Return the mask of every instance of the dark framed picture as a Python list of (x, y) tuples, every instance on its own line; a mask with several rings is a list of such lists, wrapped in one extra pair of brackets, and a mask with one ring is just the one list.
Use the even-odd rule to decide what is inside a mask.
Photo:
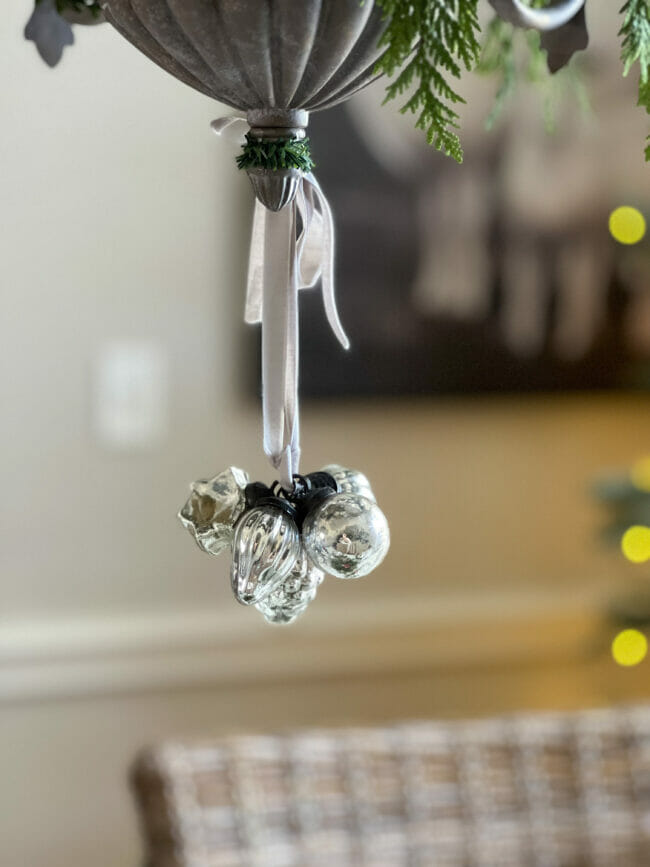
[[(336, 280), (338, 305), (353, 348), (344, 354), (326, 326), (319, 293), (301, 292), (301, 392), (310, 398), (353, 395), (515, 393), (650, 387), (650, 245), (647, 240), (628, 248), (617, 243), (607, 230), (611, 209), (629, 203), (650, 214), (647, 172), (634, 132), (612, 152), (608, 130), (594, 130), (567, 97), (555, 135), (545, 133), (541, 120), (519, 115), (492, 132), (476, 129), (464, 134), (465, 160), (462, 169), (427, 146), (410, 121), (381, 108), (381, 93), (371, 88), (347, 105), (310, 118), (310, 128), (319, 180), (332, 206), (336, 224)], [(623, 100), (619, 92), (608, 94), (613, 107), (628, 101), (629, 126), (639, 126), (633, 100)]]

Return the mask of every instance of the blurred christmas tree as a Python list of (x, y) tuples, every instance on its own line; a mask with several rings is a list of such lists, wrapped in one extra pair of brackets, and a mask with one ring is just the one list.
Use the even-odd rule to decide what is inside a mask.
[(650, 626), (650, 569), (646, 568), (650, 565), (650, 456), (638, 461), (629, 472), (606, 476), (596, 481), (594, 485), (594, 495), (605, 506), (608, 517), (600, 532), (605, 543), (620, 545), (623, 556), (632, 563), (646, 566), (629, 592), (612, 600), (610, 608), (611, 617), (617, 627), (647, 630)]

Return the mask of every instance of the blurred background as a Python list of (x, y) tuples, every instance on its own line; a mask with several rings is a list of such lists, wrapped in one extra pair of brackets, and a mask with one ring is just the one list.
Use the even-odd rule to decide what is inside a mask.
[(644, 628), (640, 599), (649, 566), (625, 558), (618, 543), (627, 525), (650, 523), (632, 511), (650, 485), (642, 460), (650, 451), (650, 242), (623, 249), (606, 231), (610, 211), (627, 204), (650, 216), (650, 195), (643, 155), (646, 120), (635, 106), (635, 81), (620, 78), (614, 9), (589, 8), (592, 44), (584, 76), (593, 110), (585, 114), (569, 96), (558, 108), (558, 134), (548, 137), (534, 92), (522, 88), (504, 122), (490, 134), (483, 127), (496, 88), (493, 80), (466, 81), (472, 112), (465, 125), (466, 167), (427, 151), (393, 105), (380, 109), (381, 89), (370, 89), (344, 109), (313, 118), (312, 136), (320, 177), (335, 210), (340, 246), (338, 294), (354, 353), (344, 360), (322, 327), (318, 296), (304, 293), (303, 467), (339, 462), (366, 472), (392, 527), (392, 550), (379, 571), (361, 582), (326, 581), (309, 613), (291, 629), (271, 628), (231, 599), (227, 558), (213, 560), (196, 550), (175, 517), (191, 481), (236, 465), (267, 481), (256, 384), (257, 334), (241, 324), (252, 192), (233, 166), (234, 148), (214, 138), (208, 124), (225, 110), (165, 75), (108, 27), (76, 29), (76, 45), (52, 71), (21, 38), (29, 3), (8, 0), (0, 33), (0, 189), (2, 578), (0, 589), (0, 863), (9, 867), (108, 867), (139, 864), (140, 846), (125, 774), (138, 748), (170, 737), (490, 714), (519, 710), (583, 708), (650, 698), (648, 663), (622, 668), (611, 658), (611, 640), (634, 612)]

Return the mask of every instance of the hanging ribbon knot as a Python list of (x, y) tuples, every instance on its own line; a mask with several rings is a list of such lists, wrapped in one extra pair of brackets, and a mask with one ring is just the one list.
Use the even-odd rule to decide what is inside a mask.
[[(341, 345), (347, 350), (350, 344), (341, 324), (336, 305), (334, 286), (334, 229), (331, 208), (314, 175), (308, 173), (301, 176), (294, 200), (277, 212), (270, 211), (256, 199), (250, 250), (245, 315), (246, 323), (262, 323), (262, 371), (264, 450), (279, 475), (282, 486), (289, 491), (293, 486), (293, 476), (299, 472), (300, 446), (298, 392), (299, 352), (298, 290), (314, 287), (320, 278), (326, 316), (331, 328)], [(249, 125), (243, 117), (225, 117), (211, 123), (213, 131), (241, 143)]]

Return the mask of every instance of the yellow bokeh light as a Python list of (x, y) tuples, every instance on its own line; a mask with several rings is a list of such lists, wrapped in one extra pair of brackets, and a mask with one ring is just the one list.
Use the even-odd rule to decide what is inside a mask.
[(615, 240), (622, 244), (631, 245), (638, 243), (644, 237), (646, 230), (646, 222), (644, 217), (639, 210), (633, 207), (625, 206), (617, 207), (610, 215), (609, 220), (609, 229), (611, 234)]
[(633, 467), (630, 475), (632, 483), (640, 490), (650, 493), (650, 456), (638, 460)]
[(617, 664), (626, 667), (631, 667), (639, 664), (646, 658), (648, 650), (648, 642), (646, 636), (636, 629), (625, 629), (617, 635), (612, 643), (612, 655)]
[(630, 561), (634, 563), (642, 563), (650, 559), (650, 527), (638, 525), (629, 527), (623, 535), (621, 541), (621, 546), (624, 556)]

